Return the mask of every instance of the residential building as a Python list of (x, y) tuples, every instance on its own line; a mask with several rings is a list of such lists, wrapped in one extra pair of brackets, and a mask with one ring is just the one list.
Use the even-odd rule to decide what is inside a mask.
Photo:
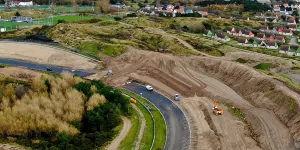
[(282, 34), (285, 35), (290, 36), (294, 35), (293, 34), (292, 30), (288, 29), (284, 29)]
[(254, 37), (254, 33), (251, 32), (251, 31), (244, 29), (242, 29), (241, 31), (240, 29), (239, 36), (250, 37)]
[(181, 14), (185, 13), (185, 11), (184, 6), (177, 6), (176, 8), (175, 6), (174, 12), (177, 13), (181, 13)]
[(252, 41), (252, 46), (255, 47), (260, 47), (260, 45), (262, 41), (260, 40), (254, 39), (253, 43)]
[(288, 30), (289, 29), (293, 31), (296, 31), (297, 29), (297, 25), (295, 24), (289, 24), (288, 26)]
[(285, 38), (282, 36), (276, 36), (275, 39), (276, 41), (281, 43), (285, 43)]
[(270, 41), (274, 41), (276, 38), (276, 36), (274, 35), (270, 35), (269, 38)]
[(267, 41), (266, 44), (266, 48), (271, 49), (278, 49), (278, 46), (276, 42), (274, 41)]
[(259, 20), (257, 21), (264, 22), (268, 22), (267, 18), (259, 18)]
[(205, 30), (203, 34), (203, 36), (212, 37), (210, 38), (214, 37), (214, 33), (209, 30)]
[(264, 14), (261, 12), (257, 12), (255, 15), (256, 18), (259, 18), (264, 17)]
[(258, 33), (257, 36), (258, 39), (261, 40), (265, 40), (266, 38), (266, 34), (264, 33)]
[(280, 7), (277, 5), (273, 7), (273, 11), (275, 12), (279, 12), (280, 11)]
[(288, 45), (284, 45), (280, 46), (280, 48), (279, 53), (284, 54), (288, 54), (286, 53), (290, 50), (290, 46)]
[(208, 12), (206, 11), (200, 11), (199, 13), (203, 16), (201, 17), (208, 16)]
[(221, 41), (226, 42), (230, 41), (230, 38), (226, 35), (223, 33), (219, 32), (215, 34), (214, 38)]
[(246, 16), (242, 18), (244, 19), (242, 20), (249, 21), (250, 21), (250, 18)]
[(238, 45), (246, 46), (250, 46), (250, 43), (249, 45), (248, 39), (244, 38), (239, 38), (238, 41)]
[(288, 21), (288, 25), (291, 24), (296, 24), (296, 22), (294, 18), (290, 18)]

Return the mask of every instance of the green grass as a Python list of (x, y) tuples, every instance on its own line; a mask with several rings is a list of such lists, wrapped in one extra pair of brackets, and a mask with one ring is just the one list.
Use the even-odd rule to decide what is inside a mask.
[(231, 114), (239, 119), (239, 120), (244, 121), (245, 121), (245, 116), (244, 115), (239, 108), (234, 107), (232, 104), (226, 103), (225, 104), (228, 108), (228, 110)]
[[(68, 16), (58, 16), (54, 17), (53, 19), (53, 23), (56, 24), (57, 24), (59, 20), (63, 20), (67, 22), (73, 22), (85, 20), (95, 19), (108, 20), (112, 20), (114, 19), (105, 17), (89, 16), (78, 16), (70, 15)], [(53, 18), (50, 18), (45, 18), (43, 19), (38, 20), (42, 22), (47, 22)]]
[(237, 60), (236, 58), (236, 62), (243, 63), (247, 63), (249, 61), (242, 58), (238, 58)]
[(35, 25), (32, 23), (16, 22), (4, 21), (0, 21), (0, 28), (6, 28), (7, 32), (8, 31), (19, 28), (30, 26)]
[(133, 112), (129, 119), (130, 119), (130, 120), (132, 124), (131, 128), (129, 132), (122, 142), (120, 144), (118, 149), (123, 150), (130, 150), (134, 148), (135, 147), (135, 143), (137, 140), (141, 126), (141, 119), (139, 119), (138, 114), (130, 105), (130, 109), (132, 113)]
[[(166, 141), (166, 125), (164, 120), (161, 114), (157, 108), (151, 103), (147, 100), (134, 93), (130, 91), (125, 89), (122, 89), (120, 90), (134, 97), (140, 102), (147, 106), (149, 105), (151, 108), (152, 109), (151, 112), (154, 118), (156, 125), (156, 134), (153, 150), (155, 150), (159, 148), (163, 148)], [(147, 116), (145, 115), (147, 111), (141, 104), (137, 103), (136, 103), (145, 116), (146, 122), (146, 129), (142, 138), (140, 148), (141, 149), (149, 150), (150, 145), (151, 147), (152, 139), (149, 142), (149, 140), (152, 134), (153, 137), (153, 123), (150, 123), (146, 121), (152, 118), (148, 118), (152, 116)], [(152, 131), (150, 130), (151, 128), (152, 126)], [(148, 127), (149, 130), (147, 130)]]
[(272, 64), (273, 63), (261, 63), (257, 65), (252, 68), (263, 70), (269, 70)]

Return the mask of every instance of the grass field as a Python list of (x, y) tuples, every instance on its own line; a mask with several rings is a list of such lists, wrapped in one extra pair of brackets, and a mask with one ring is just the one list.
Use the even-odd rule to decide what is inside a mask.
[[(140, 102), (147, 106), (147, 105), (151, 106), (151, 112), (155, 121), (155, 126), (156, 134), (154, 143), (153, 148), (154, 150), (159, 148), (163, 148), (166, 141), (166, 125), (164, 120), (161, 114), (157, 108), (151, 103), (147, 100), (132, 92), (125, 89), (122, 89), (120, 90), (136, 98), (138, 102)], [(147, 111), (145, 107), (138, 103), (136, 103), (139, 108), (143, 113), (145, 117), (146, 121), (146, 130), (145, 128), (144, 134), (141, 141), (140, 148), (140, 149), (144, 150), (148, 150), (151, 146), (152, 141), (151, 136), (151, 134), (153, 138), (153, 123), (150, 122), (146, 120), (152, 119), (149, 113), (147, 114), (148, 111)], [(152, 132), (151, 130), (152, 127)]]
[[(14, 30), (14, 29), (26, 27), (36, 25), (42, 25), (49, 24), (52, 22), (52, 18), (42, 18), (44, 19), (35, 20), (34, 22), (30, 23), (20, 22), (2, 21), (0, 21), (0, 28), (6, 28), (7, 31)], [(84, 20), (96, 19), (107, 20), (113, 20), (113, 18), (104, 17), (94, 16), (80, 16), (69, 15), (65, 16), (57, 16), (53, 18), (53, 23), (56, 24), (57, 24), (59, 20), (63, 20), (67, 22), (72, 22)]]

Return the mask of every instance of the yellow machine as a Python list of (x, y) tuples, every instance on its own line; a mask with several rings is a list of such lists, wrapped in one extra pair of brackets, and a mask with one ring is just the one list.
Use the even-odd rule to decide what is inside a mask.
[(218, 102), (219, 101), (215, 100), (214, 101), (213, 113), (216, 115), (222, 115), (223, 114), (223, 110), (219, 108), (218, 107)]

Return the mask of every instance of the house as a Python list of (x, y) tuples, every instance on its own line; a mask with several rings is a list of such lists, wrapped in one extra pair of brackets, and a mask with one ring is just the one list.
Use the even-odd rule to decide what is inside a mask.
[(239, 36), (240, 31), (237, 29), (233, 28), (232, 32), (231, 30), (232, 35), (237, 36)]
[(226, 35), (223, 33), (220, 32), (215, 34), (215, 39), (225, 42), (231, 41), (230, 40), (230, 38)]
[(300, 56), (300, 49), (299, 46), (295, 53), (296, 56)]
[(284, 3), (283, 5), (285, 8), (289, 6), (289, 4), (288, 3)]
[(288, 30), (289, 29), (293, 31), (296, 31), (297, 29), (297, 25), (295, 24), (289, 24), (288, 26)]
[(169, 13), (173, 13), (174, 7), (173, 5), (167, 5), (166, 12)]
[(268, 31), (269, 29), (269, 27), (267, 26), (260, 26), (260, 29), (258, 30), (263, 31)]
[(250, 46), (249, 41), (248, 43), (248, 39), (244, 38), (239, 38), (238, 41), (238, 45), (249, 46)]
[(209, 30), (205, 30), (203, 34), (203, 36), (212, 37), (214, 37), (214, 33)]
[(279, 12), (280, 11), (280, 7), (277, 5), (273, 7), (273, 11), (275, 12)]
[(278, 49), (278, 46), (276, 42), (274, 41), (267, 41), (266, 44), (266, 48), (271, 49)]
[(193, 10), (189, 9), (188, 9), (184, 12), (188, 14), (189, 13), (193, 13)]
[(280, 8), (280, 13), (286, 13), (286, 8), (282, 6)]
[(179, 6), (175, 7), (175, 11), (174, 9), (175, 13), (181, 13), (181, 14), (185, 13), (185, 11), (184, 6)]
[(284, 45), (280, 46), (280, 48), (279, 53), (284, 54), (288, 54), (286, 53), (290, 50), (290, 46), (288, 45)]
[(300, 26), (299, 26), (296, 31), (300, 31)]
[(251, 37), (254, 37), (254, 35), (251, 31), (243, 29), (241, 31), (240, 29), (239, 36)]
[(20, 1), (18, 5), (21, 6), (33, 6), (33, 1), (26, 1), (22, 0), (24, 1)]
[(285, 35), (292, 36), (293, 34), (292, 30), (288, 29), (284, 29), (282, 34)]
[(276, 18), (271, 21), (273, 23), (277, 23), (278, 22)]
[(285, 43), (285, 38), (282, 36), (276, 36), (275, 39), (276, 41), (281, 43)]
[(260, 45), (258, 46), (260, 47), (267, 48), (268, 45), (267, 45), (265, 41), (261, 41)]
[(265, 40), (266, 38), (266, 37), (265, 33), (258, 33), (257, 35), (257, 39), (261, 40)]
[(270, 35), (269, 38), (270, 41), (274, 41), (276, 38), (276, 36), (274, 35)]
[(276, 27), (278, 34), (283, 34), (283, 30), (285, 30), (281, 27)]
[(260, 40), (255, 39), (252, 43), (252, 46), (255, 47), (259, 47), (262, 41)]
[(203, 16), (201, 17), (208, 16), (208, 12), (206, 11), (200, 11), (199, 13)]
[(288, 25), (291, 24), (296, 24), (296, 23), (295, 19), (292, 18), (288, 20)]

